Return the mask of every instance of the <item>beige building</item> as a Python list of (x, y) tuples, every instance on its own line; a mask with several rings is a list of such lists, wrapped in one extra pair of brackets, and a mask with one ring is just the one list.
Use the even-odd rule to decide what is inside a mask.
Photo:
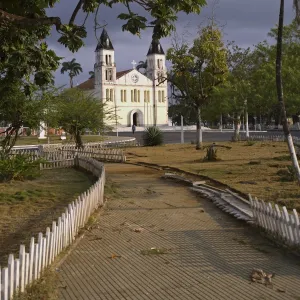
[(117, 71), (115, 61), (115, 51), (111, 41), (105, 29), (104, 28), (95, 52), (94, 78), (89, 79), (77, 86), (79, 88), (93, 92), (96, 97), (107, 103), (110, 108), (115, 108), (118, 116), (118, 123), (122, 126), (131, 126), (134, 124), (137, 126), (168, 125), (168, 108), (167, 81), (163, 81), (166, 74), (165, 55), (163, 50), (159, 41), (152, 41), (147, 56), (147, 67), (144, 75), (135, 68), (135, 61), (132, 62), (133, 68), (129, 70)]

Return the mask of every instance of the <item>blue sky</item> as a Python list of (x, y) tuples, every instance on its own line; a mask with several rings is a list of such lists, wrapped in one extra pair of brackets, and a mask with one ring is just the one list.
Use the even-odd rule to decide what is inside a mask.
[[(278, 20), (279, 6), (279, 0), (220, 0), (215, 12), (217, 21), (224, 26), (224, 41), (234, 41), (242, 47), (250, 47), (267, 38), (267, 34), (271, 28), (275, 26)], [(100, 7), (100, 12), (98, 18), (99, 24), (107, 24), (107, 30), (113, 44), (115, 51), (115, 56), (118, 72), (132, 67), (131, 60), (139, 61), (145, 59), (151, 40), (151, 30), (147, 30), (142, 33), (141, 38), (134, 36), (127, 32), (122, 32), (121, 28), (123, 21), (117, 19), (117, 15), (124, 11), (123, 5), (116, 5), (112, 8)], [(84, 72), (75, 78), (75, 84), (80, 83), (88, 79), (88, 72), (92, 70), (95, 60), (95, 50), (97, 42), (93, 28), (94, 22), (94, 16), (90, 16), (87, 20), (86, 24), (88, 35), (85, 41), (85, 46), (76, 53), (71, 52), (57, 42), (59, 36), (54, 29), (51, 36), (47, 40), (50, 47), (55, 50), (58, 55), (64, 57), (62, 61), (67, 61), (75, 58), (81, 65)], [(203, 9), (200, 15), (192, 15), (180, 14), (175, 26), (179, 34), (188, 32), (188, 39), (191, 40), (197, 35), (199, 25), (206, 20), (211, 15), (212, 5), (212, 1), (208, 1), (208, 6)], [(74, 4), (70, 5), (71, 0), (63, 0), (48, 12), (53, 16), (58, 16), (67, 23), (73, 10)], [(292, 1), (286, 1), (285, 16), (285, 23), (290, 23), (293, 17)], [(56, 85), (60, 86), (69, 83), (68, 76), (60, 74), (60, 69), (55, 74)], [(171, 45), (171, 37), (160, 40), (165, 52)], [(84, 18), (84, 14), (79, 14), (78, 18), (76, 23), (80, 24)], [(101, 29), (96, 34), (101, 35)]]

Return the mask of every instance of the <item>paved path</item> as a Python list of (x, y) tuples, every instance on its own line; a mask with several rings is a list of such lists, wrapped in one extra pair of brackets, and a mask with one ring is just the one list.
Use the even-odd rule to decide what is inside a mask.
[[(269, 244), (252, 228), (219, 210), (210, 202), (201, 198), (186, 187), (161, 179), (162, 173), (142, 167), (117, 164), (107, 165), (108, 183), (110, 193), (107, 207), (101, 214), (95, 228), (86, 234), (60, 267), (59, 273), (60, 279), (60, 299), (147, 300), (184, 299), (188, 300), (201, 299), (300, 299), (300, 259), (293, 257), (287, 257)], [(250, 284), (249, 277), (252, 268), (262, 268), (267, 271), (276, 273), (273, 289), (256, 283)], [(148, 254), (152, 246), (167, 253), (164, 254)]]

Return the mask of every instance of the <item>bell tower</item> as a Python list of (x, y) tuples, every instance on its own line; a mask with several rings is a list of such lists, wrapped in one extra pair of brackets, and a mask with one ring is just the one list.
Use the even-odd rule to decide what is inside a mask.
[(100, 90), (101, 99), (105, 98), (104, 97), (104, 86), (115, 84), (116, 80), (116, 69), (115, 58), (114, 56), (115, 52), (111, 41), (105, 28), (104, 28), (101, 35), (95, 51), (95, 63), (94, 67), (95, 81), (95, 89)]
[(161, 99), (162, 95), (164, 95), (164, 98), (167, 98), (167, 87), (166, 72), (167, 74), (166, 65), (166, 59), (164, 51), (159, 41), (160, 40), (152, 40), (147, 55), (147, 68), (146, 73), (147, 77), (153, 81), (153, 113), (154, 111), (153, 119), (153, 123), (155, 126), (159, 124), (161, 120), (158, 120), (158, 106), (166, 105), (164, 104), (169, 102), (164, 99)]

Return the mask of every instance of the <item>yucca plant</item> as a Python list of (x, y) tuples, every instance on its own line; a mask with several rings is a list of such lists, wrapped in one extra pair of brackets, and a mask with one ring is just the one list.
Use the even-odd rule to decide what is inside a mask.
[(146, 129), (143, 135), (144, 146), (155, 146), (162, 145), (163, 143), (163, 134), (161, 130), (157, 127), (155, 126), (151, 126)]

